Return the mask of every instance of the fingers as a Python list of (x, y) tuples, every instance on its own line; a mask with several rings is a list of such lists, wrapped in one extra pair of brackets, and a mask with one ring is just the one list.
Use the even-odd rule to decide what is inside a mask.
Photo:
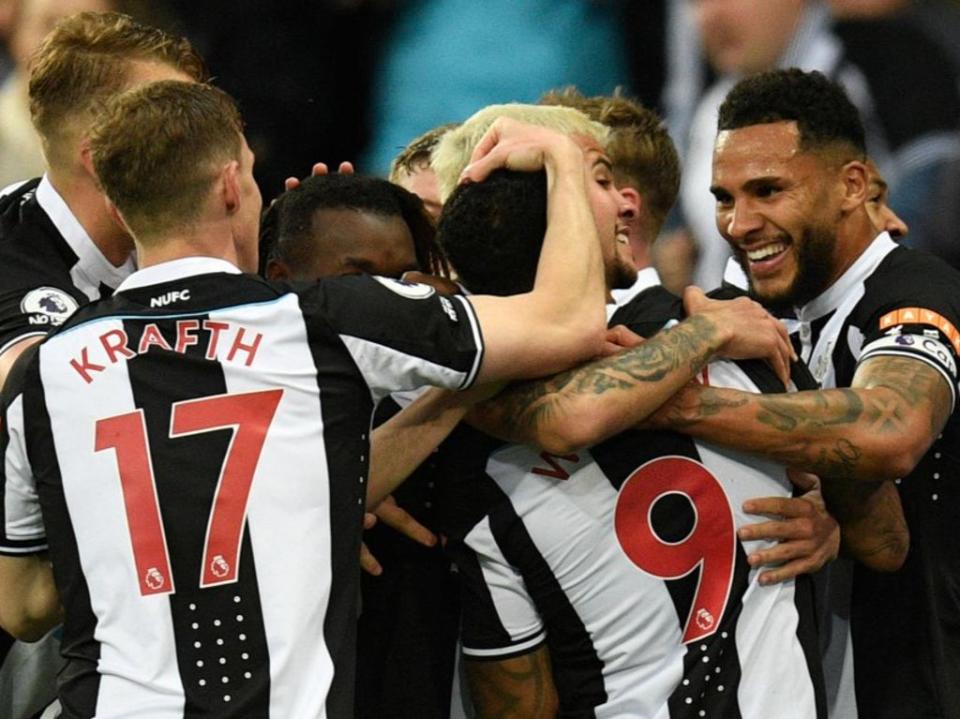
[(809, 492), (815, 490), (819, 490), (821, 486), (820, 480), (817, 475), (793, 468), (787, 468), (787, 477), (796, 488), (804, 492)]
[[(323, 176), (330, 173), (329, 167), (326, 163), (318, 162), (313, 164), (310, 175), (312, 177)], [(292, 176), (285, 179), (284, 184), (285, 191), (293, 190), (301, 184), (301, 179)], [(355, 174), (355, 169), (352, 163), (348, 161), (339, 163), (338, 172), (342, 174)]]
[(634, 332), (624, 325), (617, 325), (607, 330), (606, 339), (607, 342), (618, 346), (621, 348), (630, 348), (635, 347), (645, 341), (643, 337)]
[(365, 543), (362, 542), (360, 552), (360, 561), (361, 567), (364, 571), (373, 576), (380, 576), (383, 571), (382, 567), (376, 558), (370, 552)]
[(341, 174), (355, 174), (355, 169), (354, 164), (348, 161), (344, 161), (339, 164), (338, 171)]
[(372, 528), (376, 524), (377, 520), (376, 515), (370, 512), (365, 512), (363, 522), (363, 529), (366, 530)]
[(284, 187), (285, 191), (289, 191), (294, 189), (300, 185), (300, 179), (295, 177), (287, 177), (284, 182)]
[(411, 515), (391, 500), (380, 503), (375, 512), (383, 523), (418, 543), (428, 547), (434, 547), (438, 541), (436, 535), (420, 523)]
[(797, 497), (765, 497), (746, 500), (743, 504), (744, 511), (750, 514), (776, 515), (789, 518), (811, 516), (814, 512), (814, 507), (808, 500)]

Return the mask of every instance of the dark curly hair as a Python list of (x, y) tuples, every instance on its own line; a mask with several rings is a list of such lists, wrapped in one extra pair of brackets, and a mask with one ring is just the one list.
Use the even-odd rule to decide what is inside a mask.
[(718, 131), (732, 130), (754, 125), (786, 121), (796, 121), (800, 134), (800, 148), (805, 151), (820, 150), (833, 146), (845, 145), (864, 158), (866, 154), (865, 131), (857, 109), (849, 99), (843, 87), (817, 71), (805, 72), (795, 67), (758, 74), (742, 80), (729, 92), (719, 110)]
[(438, 228), (438, 239), (463, 283), (471, 292), (503, 296), (523, 293), (532, 290), (547, 223), (547, 185), (545, 172), (519, 172), (497, 169), (483, 182), (464, 185), (456, 189), (445, 204)]
[(419, 197), (383, 179), (352, 174), (331, 173), (306, 179), (296, 188), (283, 193), (262, 215), (260, 229), (260, 274), (265, 273), (268, 261), (275, 258), (294, 262), (311, 250), (313, 219), (317, 211), (323, 209), (351, 209), (389, 217), (401, 216), (412, 234), (417, 262), (420, 271), (449, 277), (449, 264), (436, 239), (436, 230)]

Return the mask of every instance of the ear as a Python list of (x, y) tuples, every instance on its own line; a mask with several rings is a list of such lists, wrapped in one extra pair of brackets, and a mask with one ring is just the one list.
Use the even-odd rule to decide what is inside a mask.
[(288, 280), (291, 276), (290, 270), (286, 263), (278, 259), (269, 259), (265, 269), (266, 278), (270, 280)]
[(96, 178), (96, 175), (93, 163), (91, 147), (89, 138), (82, 138), (80, 145), (80, 160), (81, 164), (85, 170), (91, 177)]
[(866, 202), (868, 194), (868, 171), (865, 163), (858, 161), (851, 161), (844, 164), (840, 172), (840, 179), (843, 185), (844, 193), (841, 209), (845, 212), (851, 212)]
[(112, 220), (125, 232), (132, 237), (134, 236), (119, 210), (111, 200), (104, 195), (104, 202), (108, 213)]
[(221, 170), (220, 177), (221, 197), (226, 215), (233, 215), (239, 210), (241, 201), (241, 193), (239, 175), (239, 161), (233, 160), (223, 166)]

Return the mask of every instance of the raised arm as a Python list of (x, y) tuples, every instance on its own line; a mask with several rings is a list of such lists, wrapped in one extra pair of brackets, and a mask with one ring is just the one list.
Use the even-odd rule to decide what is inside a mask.
[(589, 156), (592, 151), (585, 151), (571, 138), (554, 131), (500, 118), (481, 142), (463, 176), (470, 181), (480, 181), (497, 168), (525, 171), (546, 170), (548, 211), (546, 232), (532, 292), (510, 297), (475, 296), (470, 298), (484, 335), (485, 351), (479, 383), (507, 378), (541, 376), (563, 369), (601, 353), (605, 331), (604, 314), (605, 287), (603, 267), (595, 221), (587, 195), (588, 183), (597, 182)]
[(849, 388), (776, 395), (757, 395), (728, 389), (690, 385), (683, 388), (649, 419), (649, 426), (673, 429), (723, 445), (762, 455), (824, 477), (874, 481), (900, 478), (911, 472), (945, 425), (951, 411), (951, 392), (942, 374), (923, 361), (881, 354), (861, 363)]

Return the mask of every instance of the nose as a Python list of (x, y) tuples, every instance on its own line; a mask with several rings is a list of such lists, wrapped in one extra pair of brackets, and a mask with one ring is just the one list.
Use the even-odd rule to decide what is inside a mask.
[(727, 238), (733, 240), (742, 240), (755, 231), (760, 229), (763, 224), (763, 218), (745, 201), (740, 201), (727, 208), (718, 206), (716, 216), (718, 230)]
[(619, 189), (620, 199), (618, 203), (618, 218), (626, 220), (634, 220), (639, 216), (640, 204), (640, 199), (639, 194), (634, 188), (628, 187)]
[(897, 239), (905, 237), (909, 233), (909, 228), (906, 222), (895, 213), (889, 206), (885, 206), (883, 214), (883, 229), (890, 234), (892, 238)]

